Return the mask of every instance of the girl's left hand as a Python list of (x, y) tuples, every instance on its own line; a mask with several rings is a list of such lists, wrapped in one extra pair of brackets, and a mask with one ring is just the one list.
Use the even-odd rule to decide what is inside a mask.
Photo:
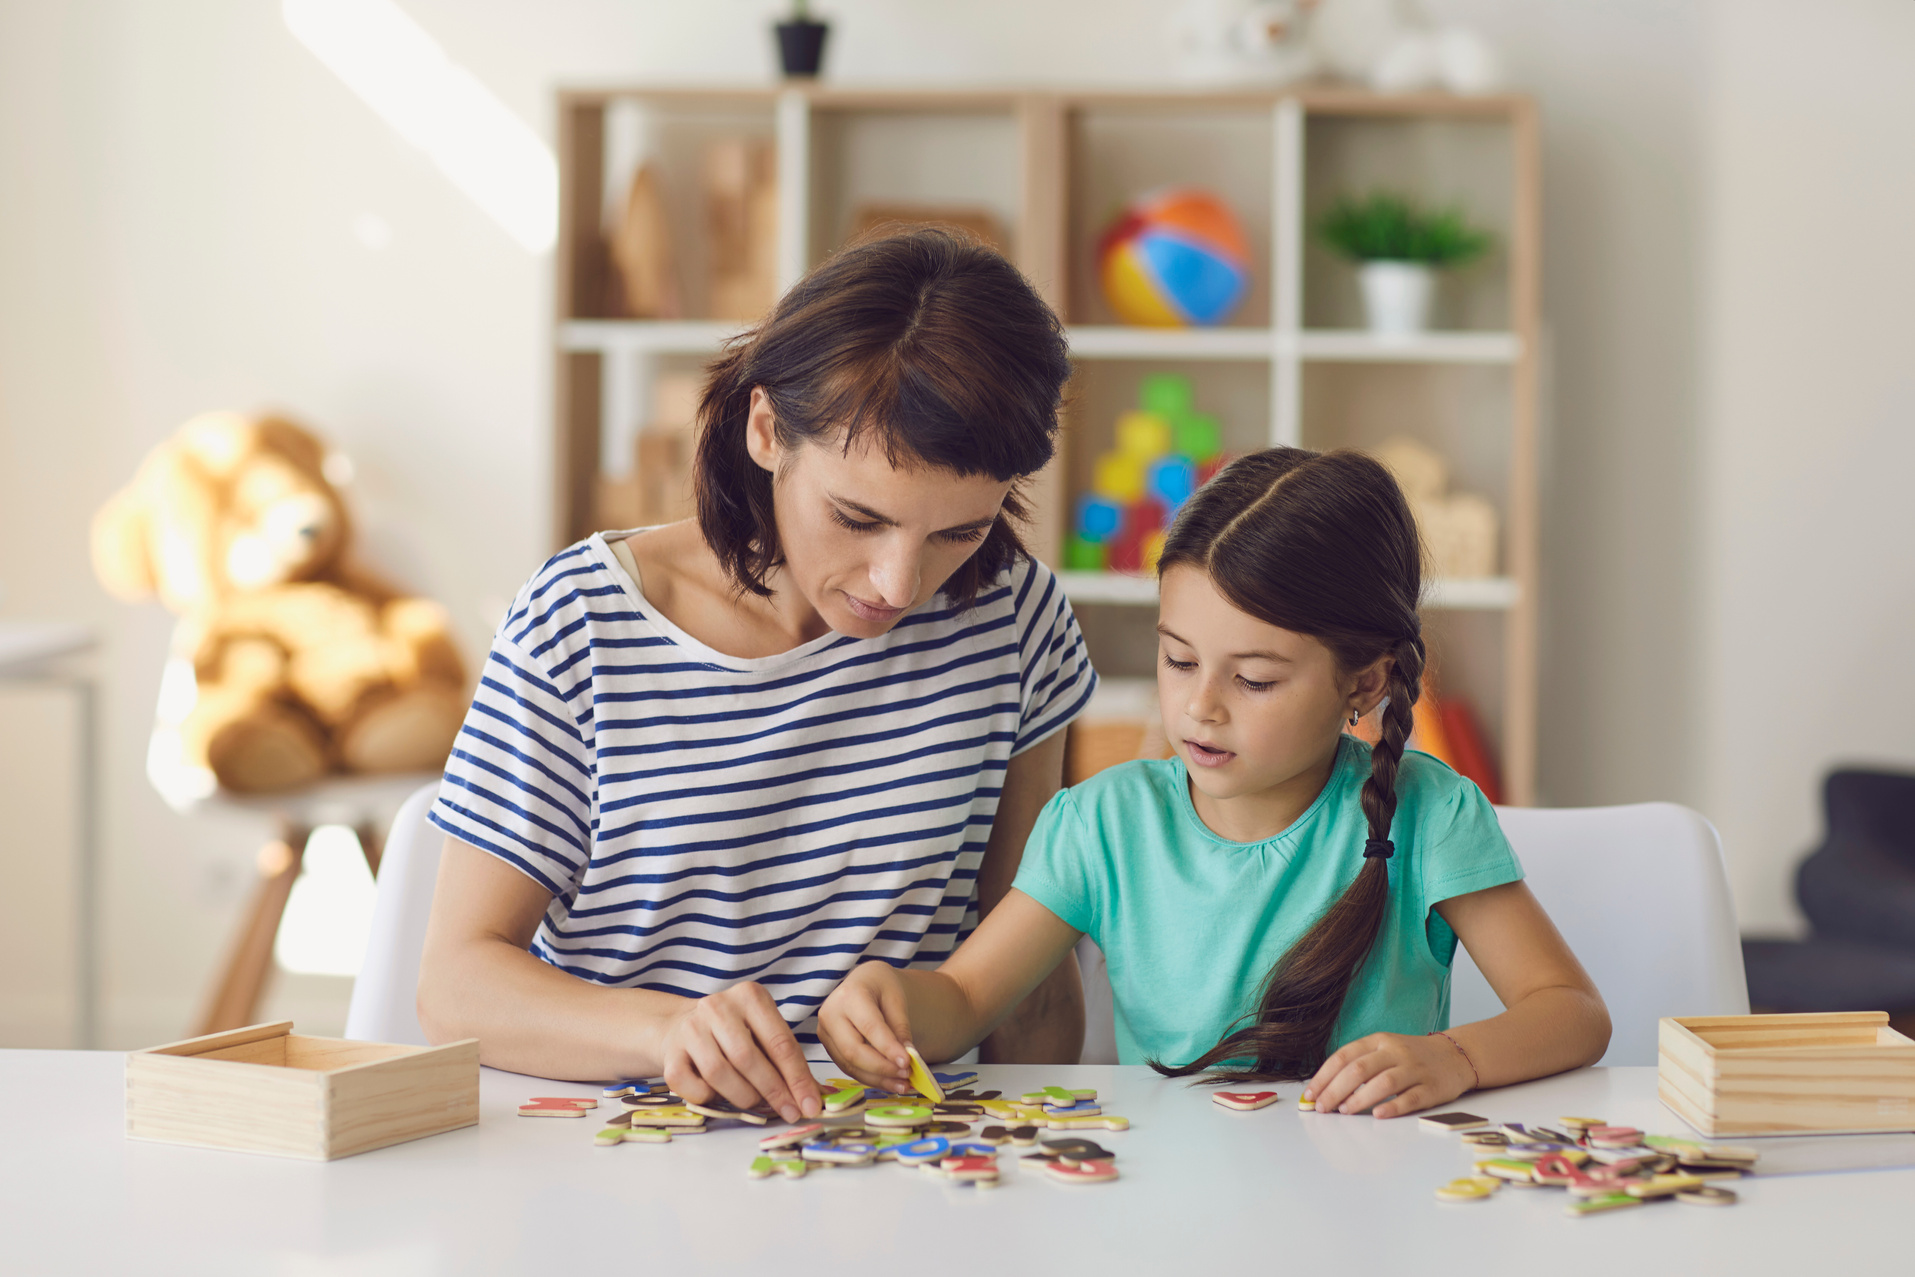
[(1305, 1087), (1304, 1097), (1315, 1100), (1317, 1111), (1351, 1114), (1372, 1110), (1379, 1119), (1398, 1116), (1443, 1104), (1460, 1096), (1473, 1085), (1474, 1074), (1458, 1049), (1442, 1036), (1418, 1037), (1378, 1032), (1350, 1042), (1329, 1057)]

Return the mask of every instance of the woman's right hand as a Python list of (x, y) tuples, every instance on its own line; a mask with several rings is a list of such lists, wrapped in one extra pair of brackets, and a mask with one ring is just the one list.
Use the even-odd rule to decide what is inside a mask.
[(899, 971), (884, 962), (874, 961), (858, 965), (823, 1002), (818, 1017), (820, 1038), (834, 1060), (854, 1078), (874, 1087), (905, 1093), (911, 1092), (910, 1061), (905, 1047), (911, 1042), (907, 1003)]
[(746, 981), (697, 999), (687, 999), (666, 1028), (660, 1053), (665, 1080), (673, 1092), (691, 1103), (707, 1103), (716, 1095), (742, 1108), (768, 1103), (789, 1123), (816, 1116), (822, 1111), (822, 1096), (800, 1046), (768, 992), (761, 986)]

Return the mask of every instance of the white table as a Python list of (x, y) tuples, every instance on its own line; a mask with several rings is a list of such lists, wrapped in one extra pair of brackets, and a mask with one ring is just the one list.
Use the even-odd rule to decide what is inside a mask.
[[(982, 1085), (1016, 1093), (1044, 1084), (1095, 1086), (1134, 1129), (1092, 1136), (1119, 1154), (1121, 1181), (1080, 1187), (1058, 1184), (1002, 1155), (1006, 1183), (983, 1192), (892, 1165), (814, 1172), (799, 1182), (745, 1178), (756, 1135), (736, 1126), (661, 1146), (591, 1144), (608, 1106), (582, 1120), (524, 1120), (514, 1108), (534, 1095), (592, 1094), (595, 1089), (485, 1070), (479, 1126), (326, 1164), (130, 1141), (122, 1137), (122, 1057), (111, 1053), (0, 1051), (0, 1269), (12, 1273), (482, 1274), (891, 1273), (1397, 1274), (1734, 1273), (1860, 1274), (1915, 1271), (1915, 1169), (1742, 1180), (1740, 1205), (1720, 1210), (1663, 1203), (1591, 1218), (1567, 1218), (1560, 1190), (1505, 1190), (1482, 1204), (1440, 1205), (1432, 1189), (1468, 1169), (1460, 1140), (1408, 1121), (1298, 1113), (1293, 1083), (1273, 1108), (1238, 1114), (1135, 1066), (984, 1067)], [(1653, 1069), (1594, 1069), (1468, 1098), (1467, 1109), (1503, 1121), (1543, 1122), (1582, 1113), (1675, 1134), (1685, 1128), (1655, 1102)]]

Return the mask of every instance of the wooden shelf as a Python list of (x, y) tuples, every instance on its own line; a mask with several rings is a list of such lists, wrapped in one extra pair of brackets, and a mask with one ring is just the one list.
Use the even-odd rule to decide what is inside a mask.
[(1384, 336), (1361, 330), (1306, 330), (1291, 336), (1279, 334), (1279, 348), (1294, 343), (1295, 355), (1304, 360), (1352, 362), (1408, 362), (1506, 364), (1514, 362), (1522, 352), (1521, 338), (1510, 332), (1433, 331), (1401, 336)]
[(631, 320), (568, 320), (559, 325), (558, 342), (561, 351), (575, 353), (685, 354), (704, 355), (715, 353), (725, 341), (747, 326), (737, 321)]
[(1152, 328), (1109, 325), (1073, 325), (1067, 329), (1071, 353), (1074, 359), (1125, 360), (1171, 359), (1204, 360), (1258, 360), (1271, 358), (1275, 350), (1275, 335), (1271, 329), (1246, 327), (1188, 328)]
[[(1155, 606), (1159, 597), (1155, 578), (1112, 572), (1063, 571), (1057, 574), (1060, 583), (1073, 604), (1136, 606)], [(1509, 576), (1474, 579), (1440, 578), (1428, 582), (1424, 605), (1425, 609), (1488, 611), (1504, 611), (1515, 607), (1521, 601), (1521, 585)]]
[[(1453, 687), (1490, 723), (1511, 803), (1535, 801), (1538, 568), (1536, 454), (1541, 189), (1535, 107), (1522, 95), (1379, 94), (1342, 87), (1148, 92), (1004, 86), (972, 90), (794, 86), (605, 86), (559, 93), (561, 216), (555, 333), (555, 511), (559, 544), (592, 531), (606, 481), (626, 481), (656, 382), (718, 352), (744, 321), (603, 319), (604, 221), (628, 163), (634, 112), (642, 112), (663, 173), (676, 163), (676, 225), (693, 225), (699, 204), (684, 188), (704, 140), (724, 128), (772, 142), (777, 159), (776, 278), (782, 290), (835, 249), (859, 203), (985, 208), (1001, 223), (1010, 257), (1063, 319), (1079, 373), (1066, 412), (1061, 460), (1030, 481), (1027, 543), (1045, 562), (1060, 563), (1071, 510), (1117, 414), (1130, 406), (1143, 373), (1172, 370), (1195, 380), (1200, 409), (1217, 417), (1232, 453), (1270, 445), (1371, 448), (1397, 433), (1417, 437), (1451, 461), (1456, 490), (1484, 495), (1497, 507), (1502, 529), (1497, 578), (1428, 580), (1424, 609)], [(1137, 191), (1186, 182), (1211, 188), (1238, 210), (1251, 248), (1252, 278), (1233, 326), (1153, 329), (1117, 325), (1095, 284), (1094, 246), (1108, 212)], [(1401, 187), (1440, 202), (1463, 198), (1498, 241), (1484, 261), (1446, 280), (1439, 315), (1455, 327), (1392, 339), (1365, 331), (1355, 278), (1309, 231), (1336, 193)], [(1099, 608), (1085, 632), (1119, 676), (1147, 645), (1155, 581), (1112, 573), (1059, 573), (1074, 602)], [(676, 245), (685, 271), (705, 269), (696, 228)], [(694, 315), (704, 299), (692, 288), (683, 299)]]
[[(1383, 336), (1360, 330), (1322, 330), (1286, 333), (1267, 328), (1153, 328), (1078, 324), (1067, 329), (1073, 358), (1092, 360), (1195, 360), (1248, 361), (1290, 356), (1307, 361), (1464, 363), (1496, 364), (1513, 362), (1521, 354), (1521, 341), (1515, 334), (1494, 332), (1430, 332), (1399, 337)], [(676, 354), (710, 354), (748, 325), (742, 320), (566, 320), (558, 329), (559, 350), (569, 352)]]
[(1059, 571), (1057, 577), (1068, 598), (1075, 604), (1108, 604), (1142, 606), (1155, 606), (1159, 599), (1156, 578), (1111, 572)]

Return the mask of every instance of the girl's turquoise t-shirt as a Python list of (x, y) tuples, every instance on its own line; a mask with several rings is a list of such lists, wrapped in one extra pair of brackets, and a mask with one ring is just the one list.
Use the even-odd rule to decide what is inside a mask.
[[(1370, 772), (1370, 746), (1345, 734), (1328, 783), (1311, 807), (1282, 833), (1252, 844), (1226, 840), (1203, 825), (1192, 805), (1184, 763), (1179, 759), (1121, 764), (1053, 797), (1032, 831), (1014, 885), (1100, 945), (1106, 956), (1115, 1004), (1119, 1060), (1183, 1064), (1203, 1054), (1255, 1007), (1264, 976), (1359, 874), (1368, 830), (1358, 796)], [(1388, 903), (1375, 948), (1349, 988), (1331, 1048), (1376, 1031), (1419, 1035), (1448, 1027), (1450, 965), (1457, 937), (1432, 906), (1443, 900), (1519, 880), (1523, 871), (1479, 787), (1429, 755), (1407, 750), (1399, 768)]]

